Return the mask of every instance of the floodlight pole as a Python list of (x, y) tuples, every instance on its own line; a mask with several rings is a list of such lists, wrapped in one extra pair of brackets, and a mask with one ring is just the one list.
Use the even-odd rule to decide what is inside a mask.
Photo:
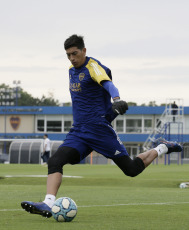
[(14, 84), (16, 85), (15, 90), (16, 96), (15, 94), (16, 98), (15, 96), (16, 101), (15, 105), (18, 106), (18, 100), (19, 96), (18, 92), (19, 90), (19, 86), (17, 86), (21, 84), (21, 81), (19, 80), (14, 80), (13, 83)]

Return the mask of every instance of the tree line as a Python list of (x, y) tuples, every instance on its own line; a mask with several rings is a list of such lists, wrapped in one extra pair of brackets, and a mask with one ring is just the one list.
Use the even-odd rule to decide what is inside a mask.
[[(49, 93), (49, 95), (48, 96), (42, 95), (42, 98), (34, 97), (23, 89), (24, 88), (19, 87), (18, 93), (20, 96), (17, 101), (17, 105), (20, 106), (60, 106), (61, 104), (59, 100), (55, 99), (53, 93)], [(151, 101), (148, 103), (143, 103), (140, 105), (134, 102), (127, 102), (129, 106), (152, 106), (150, 107), (158, 106), (156, 102), (157, 101)], [(12, 91), (16, 89), (4, 84), (0, 84), (0, 89), (12, 90)], [(4, 100), (3, 96), (2, 98), (3, 93), (1, 91), (0, 96), (0, 105), (2, 105), (2, 100)], [(65, 102), (67, 103), (63, 103), (63, 106), (71, 106), (71, 102)], [(159, 106), (164, 106), (167, 104), (162, 104)], [(14, 100), (16, 100), (15, 98)]]
[[(34, 97), (30, 94), (27, 92), (22, 89), (24, 88), (19, 87), (19, 88), (17, 91), (17, 97), (18, 95), (17, 104), (19, 106), (59, 106), (60, 104), (60, 102), (58, 100), (54, 99), (54, 97), (52, 93), (49, 93), (49, 96), (42, 95), (42, 98)], [(1, 93), (0, 94), (0, 101), (2, 105), (2, 101), (6, 101), (6, 97), (8, 101), (9, 99), (8, 94), (10, 94), (9, 92), (13, 91), (14, 93), (12, 94), (15, 94), (15, 89), (5, 84), (0, 84)], [(14, 103), (16, 100), (15, 95), (14, 96)]]

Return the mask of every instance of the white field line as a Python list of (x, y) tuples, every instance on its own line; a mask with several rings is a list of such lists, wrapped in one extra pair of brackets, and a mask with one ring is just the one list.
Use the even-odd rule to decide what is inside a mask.
[(77, 206), (83, 208), (87, 207), (91, 208), (89, 207), (107, 207), (122, 206), (139, 206), (154, 205), (170, 205), (185, 204), (189, 204), (189, 202), (164, 202), (160, 203), (134, 203), (122, 204), (118, 204), (102, 205), (91, 205), (81, 206)]
[[(78, 206), (78, 208), (85, 208), (100, 207), (109, 207), (124, 206), (146, 206), (150, 205), (148, 206), (155, 205), (174, 205), (185, 204), (189, 204), (189, 202), (162, 202), (158, 203), (132, 203), (122, 204), (118, 204), (102, 205), (88, 205)], [(0, 209), (0, 212), (17, 211), (25, 211), (22, 209)]]
[[(39, 178), (43, 178), (44, 176), (44, 178), (48, 176), (46, 175), (6, 175), (2, 177), (8, 178), (21, 177), (28, 177), (35, 178), (33, 177)], [(63, 177), (72, 178), (84, 178), (81, 176), (75, 176), (63, 175)]]

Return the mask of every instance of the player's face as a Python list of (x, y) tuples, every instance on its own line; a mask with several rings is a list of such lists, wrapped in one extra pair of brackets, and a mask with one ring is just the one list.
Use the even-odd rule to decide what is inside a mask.
[(81, 50), (76, 47), (72, 47), (68, 49), (67, 48), (66, 53), (68, 58), (72, 64), (75, 68), (78, 68), (84, 64), (86, 59), (86, 48), (84, 48)]

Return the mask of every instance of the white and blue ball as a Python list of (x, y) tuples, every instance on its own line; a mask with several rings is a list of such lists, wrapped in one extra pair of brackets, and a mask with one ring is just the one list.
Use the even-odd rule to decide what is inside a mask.
[(187, 186), (186, 183), (182, 183), (178, 186), (182, 189), (189, 187)]
[(57, 199), (53, 205), (52, 210), (52, 214), (55, 220), (59, 222), (68, 222), (72, 221), (75, 217), (77, 213), (77, 206), (76, 204), (71, 198), (67, 197), (62, 197), (58, 199)]

